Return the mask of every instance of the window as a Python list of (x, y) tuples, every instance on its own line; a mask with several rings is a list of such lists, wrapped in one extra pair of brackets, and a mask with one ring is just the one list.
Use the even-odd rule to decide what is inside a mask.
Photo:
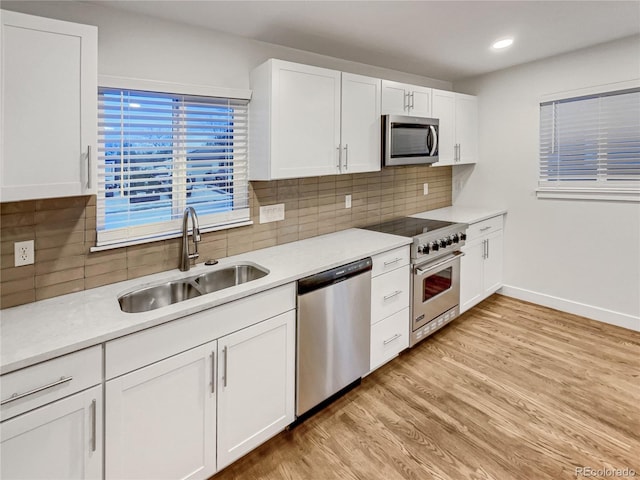
[(545, 102), (540, 104), (540, 172), (538, 197), (593, 198), (640, 201), (640, 88), (604, 93)]
[(203, 231), (247, 223), (249, 219), (247, 160), (247, 100), (185, 95), (102, 87), (99, 91), (99, 132), (97, 226), (97, 246), (117, 246), (174, 237), (180, 233), (183, 212), (187, 206), (195, 207)]

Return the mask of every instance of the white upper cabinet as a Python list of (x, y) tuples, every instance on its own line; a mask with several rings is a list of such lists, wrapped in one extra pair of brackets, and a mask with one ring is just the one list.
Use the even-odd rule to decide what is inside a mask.
[(1, 18), (2, 63), (1, 67), (2, 148), (0, 162), (0, 202), (90, 194), (96, 192), (97, 172), (95, 162), (97, 138), (97, 27), (32, 16), (3, 10), (0, 14)]
[(433, 117), (439, 119), (439, 162), (432, 164), (436, 166), (476, 163), (478, 159), (478, 116), (477, 97), (468, 95), (433, 89)]
[(382, 114), (401, 115), (420, 117), (431, 117), (432, 113), (432, 89), (430, 88), (400, 83), (398, 82), (382, 80)]
[(380, 170), (379, 138), (380, 134), (379, 80), (322, 68), (272, 59), (257, 67), (251, 73), (251, 85), (253, 92), (250, 109), (250, 166), (249, 179), (254, 180), (267, 180), (316, 176)]

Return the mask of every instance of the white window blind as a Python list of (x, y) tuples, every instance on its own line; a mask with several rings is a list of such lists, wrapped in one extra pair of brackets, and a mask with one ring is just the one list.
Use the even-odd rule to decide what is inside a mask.
[(97, 246), (129, 244), (152, 239), (170, 238), (180, 232), (182, 215), (187, 206), (194, 207), (198, 214), (202, 231), (249, 222), (247, 136), (248, 100), (182, 95), (108, 88), (99, 88), (99, 128), (97, 230)]
[(539, 186), (543, 189), (601, 189), (636, 192), (640, 191), (640, 89), (629, 90), (549, 102), (540, 104), (540, 171)]

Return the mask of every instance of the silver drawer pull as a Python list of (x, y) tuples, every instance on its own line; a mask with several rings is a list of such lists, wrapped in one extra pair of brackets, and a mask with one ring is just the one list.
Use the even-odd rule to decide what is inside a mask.
[(487, 227), (480, 228), (481, 233), (483, 231), (489, 230), (488, 229), (492, 228), (491, 226), (487, 226)]
[(32, 390), (22, 393), (15, 393), (8, 398), (0, 402), (0, 406), (17, 400), (40, 392), (53, 387), (69, 382), (74, 378), (70, 376), (71, 377), (62, 377), (56, 381), (41, 387), (36, 388)]
[(398, 333), (396, 334), (390, 338), (384, 341), (383, 340), (383, 345), (386, 345), (401, 337), (401, 334)]
[(396, 291), (390, 294), (383, 297), (383, 300), (387, 300), (396, 296), (402, 293), (401, 289)]
[(383, 265), (386, 266), (396, 263), (402, 260), (402, 258), (400, 257), (398, 257), (394, 259), (386, 262), (385, 261)]
[(91, 442), (92, 448), (92, 452), (95, 452), (97, 447), (97, 435), (96, 426), (97, 408), (97, 404), (94, 398), (91, 403), (91, 412), (92, 410), (91, 424), (92, 438)]

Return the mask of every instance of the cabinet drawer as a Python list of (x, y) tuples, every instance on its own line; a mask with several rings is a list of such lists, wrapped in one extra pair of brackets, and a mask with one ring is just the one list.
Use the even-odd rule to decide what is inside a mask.
[(372, 279), (371, 302), (371, 323), (374, 324), (383, 319), (409, 306), (410, 296), (410, 270), (408, 265)]
[(410, 253), (409, 246), (404, 246), (393, 250), (376, 255), (372, 259), (373, 263), (372, 268), (372, 277), (375, 277), (386, 272), (391, 271), (409, 264), (410, 258)]
[(373, 370), (397, 355), (400, 352), (409, 347), (409, 307), (402, 310), (372, 326), (371, 333), (371, 345), (370, 364), (371, 370)]
[(472, 224), (471, 224), (467, 230), (467, 242), (473, 241), (480, 236), (488, 234), (503, 228), (503, 215), (498, 215), (498, 216), (490, 218), (486, 220)]
[(107, 380), (195, 347), (295, 308), (296, 296), (295, 283), (291, 283), (197, 313), (142, 331), (106, 343), (105, 356), (105, 371)]
[[(95, 346), (20, 370), (0, 376), (0, 389), (2, 402), (6, 402), (0, 407), (0, 420), (4, 420), (98, 384), (102, 381), (102, 346)], [(15, 395), (15, 400), (8, 401)]]

